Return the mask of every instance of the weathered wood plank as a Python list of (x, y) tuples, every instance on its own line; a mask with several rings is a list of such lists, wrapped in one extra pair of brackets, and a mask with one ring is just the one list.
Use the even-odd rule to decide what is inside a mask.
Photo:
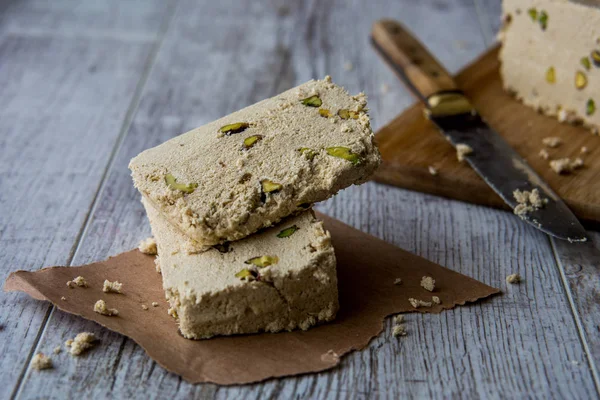
[[(9, 272), (16, 269), (36, 269), (45, 265), (64, 264), (69, 262), (115, 146), (134, 93), (152, 46), (152, 41), (124, 41), (107, 38), (20, 35), (4, 29), (8, 14), (16, 15), (12, 7), (26, 7), (28, 2), (5, 2), (0, 27), (0, 122), (0, 249), (0, 280), (4, 281)], [(0, 298), (0, 398), (7, 398), (18, 382), (50, 309), (47, 305), (16, 294), (3, 294)], [(156, 3), (158, 11), (164, 7)]]
[[(471, 397), (475, 398), (528, 397), (596, 397), (590, 374), (583, 364), (575, 366), (571, 361), (585, 358), (547, 239), (506, 213), (369, 183), (346, 191), (319, 207), (324, 211), (370, 233), (488, 283), (502, 287), (508, 293), (494, 300), (437, 315), (411, 315), (407, 318), (410, 335), (399, 341), (390, 339), (390, 327), (365, 350), (347, 357), (339, 368), (329, 372), (238, 387), (218, 387), (214, 385), (189, 385), (155, 365), (138, 346), (125, 338), (58, 311), (51, 315), (38, 349), (47, 351), (82, 330), (91, 330), (101, 335), (103, 344), (83, 359), (74, 360), (65, 354), (57, 357), (58, 373), (29, 373), (20, 390), (21, 397), (33, 397), (39, 393), (58, 398), (72, 389), (71, 382), (79, 382), (74, 396), (104, 397), (115, 396), (141, 398), (150, 393), (157, 397), (272, 398)], [(356, 4), (326, 2), (296, 3), (286, 11), (261, 4), (197, 4), (186, 0), (180, 7), (143, 94), (141, 105), (114, 165), (74, 263), (85, 263), (129, 248), (150, 232), (126, 168), (129, 159), (140, 150), (312, 77), (319, 77), (329, 73), (353, 92), (363, 88), (369, 96), (375, 128), (391, 118), (411, 101), (384, 64), (376, 59), (367, 42), (371, 21), (384, 15), (399, 18), (418, 34), (453, 72), (484, 48), (472, 2), (376, 2), (366, 7)], [(504, 276), (519, 271), (526, 279), (521, 286), (505, 287)], [(425, 19), (444, 26), (446, 35), (430, 34), (431, 23), (423, 24)], [(354, 63), (353, 71), (343, 71), (346, 60)], [(382, 83), (390, 84), (391, 93), (381, 93)], [(244, 25), (230, 24), (231, 19), (245, 21)], [(203, 13), (195, 12), (196, 7), (207, 7)]]

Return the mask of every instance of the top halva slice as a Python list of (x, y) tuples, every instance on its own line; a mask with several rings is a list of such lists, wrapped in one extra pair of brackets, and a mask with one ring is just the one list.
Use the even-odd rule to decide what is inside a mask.
[(366, 99), (363, 93), (352, 97), (342, 87), (334, 85), (328, 77), (323, 80), (311, 81), (174, 138), (156, 147), (143, 152), (130, 161), (130, 166), (135, 186), (170, 222), (196, 243), (198, 248), (243, 238), (286, 217), (316, 202), (325, 200), (347, 186), (365, 182), (380, 164), (380, 156), (375, 144), (366, 109)]

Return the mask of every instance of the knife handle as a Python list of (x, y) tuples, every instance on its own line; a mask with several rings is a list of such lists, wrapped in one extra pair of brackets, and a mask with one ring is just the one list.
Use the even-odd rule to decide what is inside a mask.
[(400, 78), (417, 98), (423, 99), (435, 93), (445, 90), (454, 90), (458, 88), (452, 77), (432, 54), (404, 27), (396, 21), (384, 19), (375, 22), (372, 28), (371, 37), (373, 43)]

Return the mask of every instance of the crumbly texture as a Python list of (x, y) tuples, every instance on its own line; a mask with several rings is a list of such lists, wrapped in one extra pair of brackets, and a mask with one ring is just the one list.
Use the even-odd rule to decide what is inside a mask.
[(435, 287), (435, 281), (432, 277), (428, 276), (423, 276), (420, 283), (421, 287), (431, 292), (434, 291)]
[(441, 304), (441, 299), (437, 296), (432, 296), (432, 302), (435, 304)]
[(465, 156), (473, 153), (473, 148), (466, 144), (460, 144), (460, 143), (456, 145), (457, 159), (461, 162), (465, 160)]
[(539, 190), (536, 188), (531, 191), (529, 191), (517, 189), (513, 191), (513, 196), (517, 203), (513, 211), (515, 215), (518, 215), (519, 217), (523, 217), (527, 214), (537, 210), (543, 207), (548, 201), (548, 199), (542, 199), (541, 195), (539, 194)]
[(158, 307), (159, 305), (159, 303), (157, 302), (153, 302), (150, 304), (154, 307)]
[(62, 301), (66, 301), (67, 300), (66, 297), (62, 296), (61, 299)]
[(410, 298), (408, 299), (411, 305), (415, 308), (426, 307), (430, 307), (432, 306), (432, 302), (429, 302), (418, 299), (412, 298)]
[(575, 170), (579, 168), (583, 167), (584, 163), (583, 159), (578, 157), (573, 160), (568, 157), (550, 161), (549, 165), (550, 165), (551, 169), (558, 174), (570, 174)]
[(84, 277), (80, 276), (75, 277), (72, 281), (69, 281), (65, 284), (70, 288), (81, 287), (88, 287), (88, 284)]
[(117, 316), (119, 312), (115, 309), (108, 308), (106, 302), (103, 300), (98, 300), (94, 305), (93, 309), (96, 313), (107, 316)]
[(438, 175), (438, 171), (435, 167), (431, 166), (428, 166), (428, 170), (430, 174), (430, 175), (434, 176)]
[(558, 137), (547, 137), (542, 139), (542, 143), (546, 146), (551, 148), (555, 148), (559, 146), (562, 142), (562, 140)]
[(122, 287), (122, 283), (118, 282), (119, 281), (110, 282), (112, 281), (105, 280), (103, 284), (103, 292), (108, 293), (121, 293)]
[(404, 322), (404, 315), (402, 314), (397, 314), (393, 319), (394, 324), (400, 324)]
[(31, 363), (31, 367), (36, 370), (40, 370), (49, 369), (53, 368), (53, 364), (51, 358), (47, 356), (46, 356), (42, 353), (38, 353), (32, 358)]
[(139, 251), (145, 254), (150, 255), (156, 255), (157, 253), (157, 247), (156, 240), (152, 237), (148, 237), (140, 242), (138, 247)]
[(400, 324), (393, 326), (392, 333), (392, 335), (395, 337), (406, 336), (407, 334), (407, 332), (405, 326), (401, 324)]
[[(347, 186), (365, 182), (380, 164), (380, 159), (366, 110), (366, 95), (351, 96), (342, 88), (325, 79), (309, 82), (172, 139), (135, 157), (129, 165), (136, 188), (175, 226), (185, 235), (194, 240), (195, 247), (204, 251), (208, 246), (243, 238), (288, 216), (301, 210), (301, 206), (325, 200)], [(235, 122), (250, 124), (243, 131), (227, 135), (218, 130)], [(322, 103), (319, 108), (302, 104), (302, 100), (318, 95)], [(176, 185), (183, 185), (184, 191), (166, 183), (168, 174), (176, 180)], [(248, 147), (243, 143), (256, 135), (262, 136)], [(341, 110), (348, 111), (344, 119), (337, 114)], [(349, 128), (340, 130), (340, 124)]]
[[(180, 330), (184, 337), (192, 339), (202, 339), (214, 336), (260, 332), (275, 332), (284, 330), (307, 329), (316, 324), (334, 319), (338, 309), (337, 282), (334, 253), (329, 234), (311, 210), (287, 219), (278, 225), (231, 244), (225, 248), (215, 248), (203, 253), (193, 254), (177, 251), (183, 240), (182, 234), (164, 219), (160, 213), (147, 202), (143, 200), (158, 244), (162, 268), (163, 286), (170, 305), (178, 319)], [(296, 227), (290, 235), (280, 237), (283, 231), (289, 233), (291, 227)], [(270, 260), (271, 265), (260, 266), (265, 260)]]
[(600, 50), (598, 39), (600, 35), (600, 9), (596, 0), (592, 2), (557, 0), (503, 0), (504, 26), (499, 36), (502, 43), (500, 55), (503, 83), (506, 90), (514, 94), (524, 103), (545, 114), (556, 116), (562, 121), (570, 123), (582, 123), (595, 131), (600, 125), (600, 80), (600, 70), (593, 61), (592, 52)]
[(69, 348), (69, 353), (74, 356), (78, 356), (95, 346), (97, 340), (96, 336), (92, 333), (88, 332), (82, 332), (78, 334), (74, 339), (70, 339), (65, 342), (65, 346)]
[(520, 283), (522, 279), (520, 275), (517, 273), (509, 275), (506, 278), (506, 282), (510, 284), (516, 284)]
[(549, 152), (545, 149), (541, 149), (538, 154), (540, 158), (545, 159), (543, 160), (548, 160), (550, 156)]
[(398, 285), (402, 284), (402, 279), (400, 278), (396, 278), (394, 282), (394, 285)]
[(142, 303), (141, 308), (144, 310), (148, 310), (149, 308), (147, 305), (143, 304)]

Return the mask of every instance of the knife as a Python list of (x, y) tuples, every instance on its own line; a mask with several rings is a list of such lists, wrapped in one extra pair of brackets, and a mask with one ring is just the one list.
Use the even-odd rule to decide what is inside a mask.
[(540, 208), (532, 207), (527, 212), (519, 214), (522, 219), (549, 235), (572, 242), (583, 242), (587, 240), (586, 231), (574, 215), (560, 198), (509, 144), (484, 121), (464, 94), (457, 86), (452, 77), (427, 49), (405, 28), (394, 20), (381, 20), (372, 25), (371, 42), (375, 48), (417, 98), (425, 104), (425, 114), (453, 146), (466, 145), (473, 151), (463, 156), (465, 160), (504, 201), (514, 210), (519, 204), (515, 198), (514, 190), (530, 192), (537, 188), (545, 203)]

